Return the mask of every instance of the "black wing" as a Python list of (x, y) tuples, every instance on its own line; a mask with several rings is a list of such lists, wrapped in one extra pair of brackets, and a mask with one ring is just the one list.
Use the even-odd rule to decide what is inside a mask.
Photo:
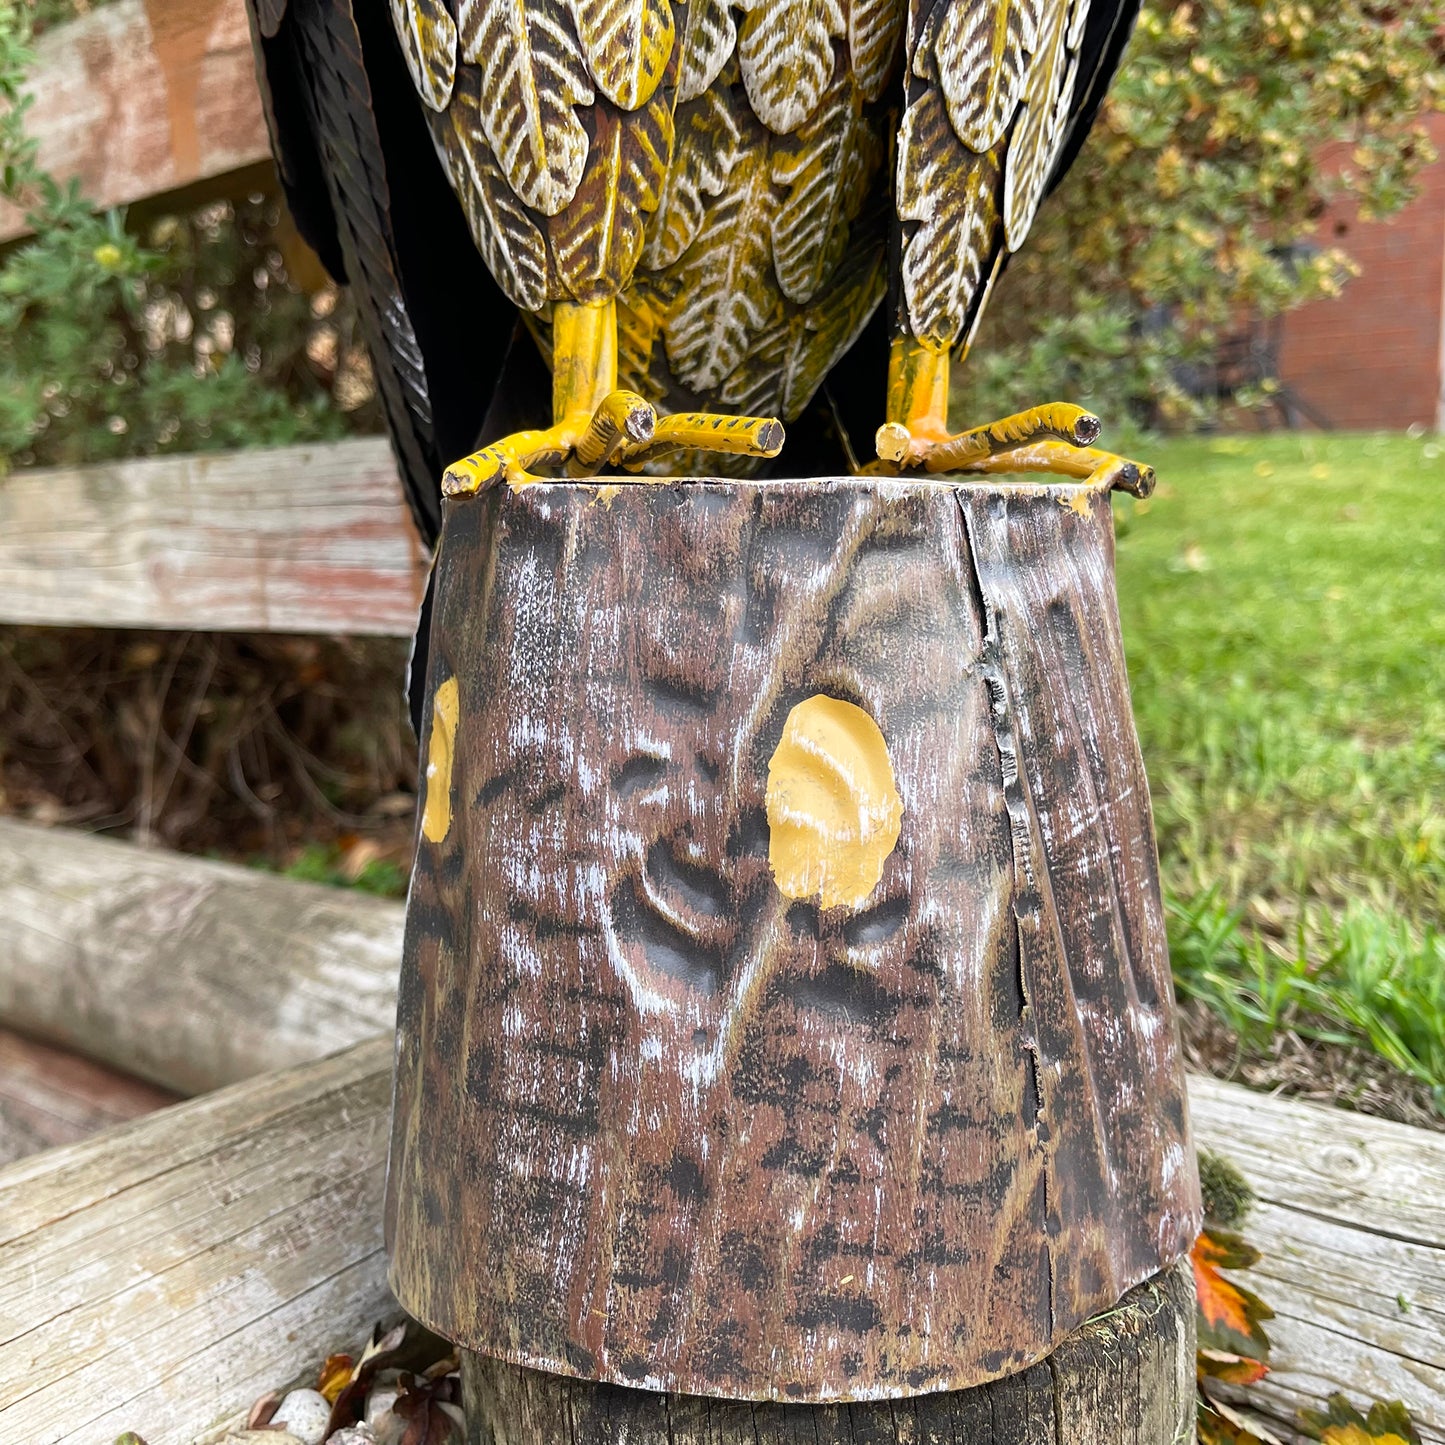
[(267, 119), (286, 197), (299, 228), (333, 275), (351, 286), (410, 506), (425, 544), (433, 545), (440, 523), (440, 477), (445, 466), (477, 445), (513, 331), (515, 311), (486, 271), (441, 168), (383, 4), (333, 0), (249, 0)]

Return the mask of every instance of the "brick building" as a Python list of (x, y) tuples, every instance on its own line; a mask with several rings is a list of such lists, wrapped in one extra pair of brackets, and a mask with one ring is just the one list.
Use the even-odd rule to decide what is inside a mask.
[(1445, 114), (1436, 114), (1428, 121), (1440, 158), (1421, 176), (1420, 195), (1410, 206), (1386, 222), (1361, 221), (1352, 205), (1337, 205), (1321, 220), (1320, 244), (1340, 245), (1363, 267), (1338, 299), (1314, 303), (1288, 315), (1282, 326), (1280, 375), (1313, 415), (1337, 429), (1401, 429), (1417, 424), (1445, 430)]

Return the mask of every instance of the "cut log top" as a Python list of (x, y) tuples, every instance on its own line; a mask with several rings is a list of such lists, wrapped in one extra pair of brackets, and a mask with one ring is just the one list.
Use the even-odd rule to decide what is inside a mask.
[(449, 504), (439, 553), (431, 645), (428, 796), (403, 964), (393, 1190), (394, 1287), (417, 1317), (467, 1347), (546, 1370), (688, 1393), (817, 1401), (960, 1389), (1022, 1368), (1188, 1248), (1198, 1216), (1146, 785), (1132, 725), (1113, 591), (1109, 498), (1079, 486), (998, 487), (852, 478), (770, 483), (542, 484)]

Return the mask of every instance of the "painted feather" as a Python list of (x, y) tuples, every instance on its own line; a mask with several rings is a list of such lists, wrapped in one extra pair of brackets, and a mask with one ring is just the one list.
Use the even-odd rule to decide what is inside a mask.
[(802, 304), (811, 301), (840, 261), (848, 238), (848, 222), (856, 215), (871, 177), (877, 155), (862, 119), (861, 97), (845, 66), (840, 66), (839, 74), (813, 115), (794, 134), (773, 143), (772, 180), (785, 193), (772, 222), (773, 260), (781, 290), (792, 300)]
[(670, 97), (659, 95), (637, 112), (624, 112), (600, 101), (593, 112), (595, 132), (584, 176), (571, 205), (548, 221), (548, 235), (560, 281), (572, 298), (583, 303), (615, 298), (631, 276), (643, 247), (647, 214), (656, 210), (672, 155), (674, 135)]
[(953, 131), (941, 93), (932, 89), (923, 91), (906, 112), (900, 129), (897, 207), (900, 220), (919, 223), (902, 247), (902, 290), (912, 333), (923, 343), (941, 349), (951, 346), (966, 330), (987, 263), (994, 249), (998, 225), (999, 157), (995, 151), (980, 156), (964, 147)]
[(501, 288), (519, 308), (533, 312), (545, 304), (550, 289), (546, 239), (533, 217), (515, 195), (486, 141), (482, 124), (479, 71), (467, 69), (444, 116), (438, 117), (434, 125), (453, 188), (462, 204), (478, 248)]
[(674, 18), (669, 0), (569, 0), (581, 47), (598, 88), (618, 107), (633, 111), (648, 101), (656, 91), (671, 58), (675, 41)]
[(753, 145), (736, 161), (723, 192), (708, 206), (697, 236), (680, 269), (679, 301), (665, 329), (666, 352), (675, 374), (684, 385), (701, 392), (717, 386), (741, 361), (755, 335), (765, 327), (780, 297), (771, 264), (769, 240), (776, 201), (766, 147)]
[(773, 320), (755, 340), (741, 364), (721, 385), (717, 393), (724, 404), (746, 414), (780, 415), (787, 419), (796, 418), (807, 406), (837, 360), (857, 338), (881, 300), (886, 288), (886, 245), (879, 213), (871, 226), (862, 226), (840, 267), (813, 303), (805, 308), (780, 307)]
[(681, 43), (681, 63), (677, 93), (679, 106), (697, 98), (709, 89), (734, 53), (737, 36), (730, 0), (688, 0)]
[(461, 0), (457, 19), (462, 59), (478, 67), (481, 128), (504, 174), (520, 201), (548, 216), (556, 214), (572, 199), (582, 179), (590, 142), (576, 107), (590, 105), (596, 96), (582, 55), (564, 11), (520, 0)]
[(940, 83), (955, 132), (968, 148), (980, 152), (990, 150), (1001, 142), (1013, 117), (1038, 46), (1043, 0), (975, 0), (971, 3), (954, 2), (934, 5), (915, 59), (915, 74)]
[(457, 29), (443, 0), (391, 0), (391, 11), (395, 29), (416, 89), (431, 109), (440, 113), (446, 108), (454, 85), (457, 57)]
[(650, 269), (659, 270), (675, 263), (691, 244), (702, 220), (706, 198), (719, 195), (741, 151), (741, 133), (729, 90), (725, 86), (705, 93), (700, 99), (678, 109), (676, 145), (655, 217), (648, 224), (648, 238), (641, 262)]
[(1078, 43), (1089, 0), (1051, 0), (1041, 26), (1039, 50), (1029, 72), (1023, 95), (1023, 105), (1009, 148), (1005, 178), (1004, 209), (1006, 243), (1011, 252), (1020, 248), (1029, 230), (1066, 134), (1078, 67)]
[(832, 40), (843, 35), (845, 26), (840, 0), (739, 0), (739, 7), (747, 11), (739, 32), (738, 51), (743, 81), (750, 102), (759, 119), (772, 131), (782, 134), (795, 130), (813, 113), (832, 78), (834, 67)]
[(848, 0), (846, 31), (849, 61), (853, 78), (865, 100), (874, 101), (881, 97), (894, 70), (898, 46), (902, 31), (905, 6), (902, 0)]

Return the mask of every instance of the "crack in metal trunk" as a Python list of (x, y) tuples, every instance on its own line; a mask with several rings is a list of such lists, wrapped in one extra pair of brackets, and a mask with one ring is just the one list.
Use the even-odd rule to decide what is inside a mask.
[[(1051, 1210), (1049, 1130), (1043, 1119), (1044, 1105), (1025, 964), (1025, 914), (1037, 925), (1043, 900), (1031, 863), (1032, 822), (1014, 735), (1013, 709), (1007, 685), (996, 611), (985, 598), (974, 552), (975, 542), (962, 497), (954, 493), (959, 513), (965, 581), (978, 614), (981, 638), (980, 669), (987, 692), (991, 732), (999, 756), (1005, 804), (1009, 819), (1015, 886), (1011, 907), (1014, 921), (1014, 962), (1020, 1005), (1020, 1030), (1025, 1052), (1026, 1109), (1032, 1104), (1032, 1117), (1026, 1119), (1031, 1137), (1042, 1158), (1045, 1239)], [(1055, 1267), (1052, 1245), (1048, 1243), (1047, 1308), (1051, 1327), (1055, 1327)]]

